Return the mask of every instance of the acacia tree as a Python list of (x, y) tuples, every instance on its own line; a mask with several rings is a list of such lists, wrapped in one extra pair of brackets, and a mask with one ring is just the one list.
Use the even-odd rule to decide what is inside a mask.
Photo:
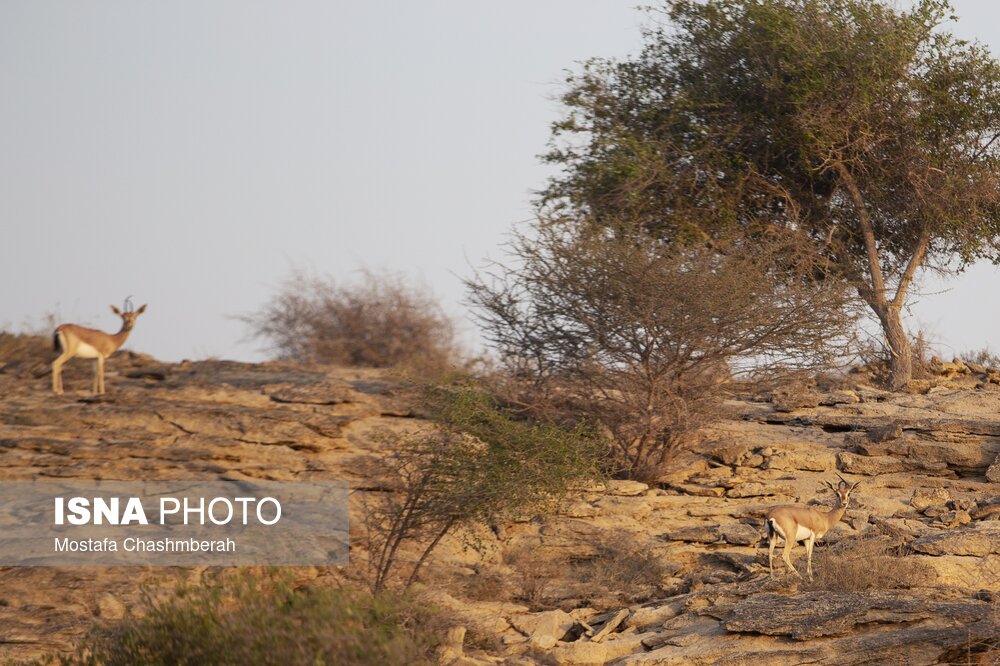
[(725, 252), (725, 238), (756, 239), (775, 229), (798, 236), (812, 254), (818, 276), (845, 281), (876, 316), (885, 334), (892, 388), (903, 387), (911, 378), (910, 344), (900, 318), (910, 289), (921, 267), (955, 273), (979, 258), (997, 259), (1000, 246), (1000, 67), (983, 46), (959, 40), (941, 28), (951, 9), (945, 0), (918, 0), (909, 11), (871, 0), (665, 0), (658, 14), (667, 20), (644, 32), (644, 49), (634, 58), (620, 62), (596, 60), (568, 80), (565, 118), (554, 126), (553, 147), (546, 160), (563, 168), (543, 192), (542, 206), (546, 213), (601, 225), (624, 216), (641, 220), (647, 231), (670, 244), (704, 243)]

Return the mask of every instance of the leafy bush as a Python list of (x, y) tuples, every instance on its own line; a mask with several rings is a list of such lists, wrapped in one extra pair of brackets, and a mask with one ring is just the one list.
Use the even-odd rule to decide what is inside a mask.
[(307, 362), (319, 362), (358, 367), (388, 367), (413, 365), (422, 368), (446, 368), (456, 355), (454, 324), (431, 294), (411, 284), (398, 275), (365, 273), (358, 284), (339, 286), (329, 279), (297, 271), (284, 281), (268, 302), (257, 312), (240, 318), (250, 327), (253, 337), (266, 339), (279, 358)]
[(234, 581), (205, 588), (187, 588), (164, 600), (148, 598), (142, 616), (128, 616), (118, 627), (97, 629), (74, 655), (59, 660), (66, 666), (173, 666), (184, 664), (212, 666), (241, 665), (307, 666), (336, 663), (385, 666), (434, 663), (433, 654), (445, 625), (431, 610), (407, 599), (382, 595), (374, 596), (344, 589), (296, 588), (286, 582), (241, 577)]
[(374, 590), (382, 589), (401, 565), (400, 548), (408, 544), (419, 544), (422, 552), (412, 565), (405, 585), (413, 583), (426, 560), (444, 536), (457, 527), (495, 523), (527, 513), (550, 511), (575, 484), (598, 477), (599, 442), (590, 429), (582, 424), (570, 430), (547, 423), (516, 420), (483, 391), (469, 387), (452, 387), (435, 390), (430, 397), (429, 410), (435, 426), (426, 432), (386, 433), (387, 445), (394, 453), (387, 459), (381, 459), (372, 467), (381, 485), (392, 492), (383, 493), (368, 505), (367, 522)]

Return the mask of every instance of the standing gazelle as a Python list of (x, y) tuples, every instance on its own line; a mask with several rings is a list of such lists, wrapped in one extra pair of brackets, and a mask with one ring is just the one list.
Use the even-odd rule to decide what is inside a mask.
[(766, 515), (765, 526), (769, 549), (768, 558), (769, 572), (773, 577), (773, 555), (779, 535), (785, 542), (782, 558), (788, 568), (800, 578), (802, 577), (792, 564), (790, 553), (795, 542), (803, 542), (806, 550), (807, 558), (807, 574), (811, 581), (813, 577), (811, 560), (815, 541), (820, 538), (844, 516), (850, 497), (850, 493), (861, 483), (851, 484), (838, 474), (841, 480), (836, 488), (828, 482), (824, 482), (836, 495), (836, 503), (832, 510), (824, 511), (819, 509), (796, 506), (780, 506), (772, 508)]
[(52, 387), (55, 394), (63, 394), (63, 388), (61, 372), (64, 363), (74, 357), (89, 358), (95, 359), (95, 371), (92, 391), (96, 394), (105, 394), (104, 375), (104, 364), (106, 359), (124, 344), (132, 329), (136, 318), (146, 310), (146, 304), (133, 312), (130, 299), (126, 299), (123, 312), (111, 304), (111, 310), (122, 319), (122, 326), (117, 334), (109, 334), (101, 331), (72, 324), (63, 324), (57, 327), (54, 336), (54, 349), (62, 353), (52, 362)]

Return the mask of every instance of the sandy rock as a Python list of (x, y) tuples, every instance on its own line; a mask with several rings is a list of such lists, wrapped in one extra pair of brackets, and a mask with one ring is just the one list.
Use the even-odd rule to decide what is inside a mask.
[(902, 425), (898, 422), (893, 422), (885, 425), (874, 427), (868, 430), (866, 435), (868, 440), (875, 443), (888, 441), (897, 439), (901, 437), (903, 432)]
[(719, 525), (696, 525), (678, 529), (670, 532), (663, 536), (665, 539), (671, 541), (680, 541), (696, 543), (715, 543), (720, 539)]
[(909, 458), (900, 459), (892, 456), (862, 456), (842, 451), (837, 454), (840, 469), (845, 472), (870, 476), (907, 472), (918, 472), (922, 474), (934, 476), (953, 476), (946, 463), (927, 463)]
[(656, 627), (677, 616), (684, 611), (684, 600), (677, 600), (655, 605), (649, 605), (636, 608), (624, 624), (627, 627), (634, 627), (640, 630)]
[(944, 512), (938, 516), (935, 522), (935, 526), (942, 526), (948, 528), (953, 528), (971, 523), (971, 518), (967, 511), (959, 510), (952, 510)]
[(711, 455), (717, 460), (727, 465), (733, 466), (742, 465), (746, 459), (754, 454), (754, 446), (747, 444), (733, 444), (725, 446), (721, 446), (712, 450)]
[(918, 511), (923, 511), (929, 507), (936, 506), (945, 506), (951, 498), (950, 494), (945, 488), (918, 488), (914, 490), (910, 503), (913, 508)]
[(756, 482), (742, 483), (728, 490), (726, 494), (728, 497), (735, 498), (764, 497), (780, 495), (792, 496), (796, 493), (793, 487), (787, 485), (767, 484)]
[(814, 471), (828, 471), (836, 469), (836, 455), (832, 451), (816, 449), (797, 449), (780, 451), (767, 458), (763, 466), (766, 469), (784, 470), (788, 469)]
[(818, 407), (821, 403), (823, 399), (822, 395), (814, 390), (803, 387), (784, 387), (775, 390), (772, 394), (771, 398), (775, 411), (780, 412), (791, 412), (801, 409)]
[(910, 543), (910, 548), (917, 552), (933, 555), (945, 555), (984, 556), (991, 554), (1000, 554), (1000, 525), (994, 527), (988, 522), (977, 523), (977, 528), (965, 528), (946, 531), (928, 535), (920, 538)]
[(597, 516), (601, 511), (591, 504), (585, 501), (578, 501), (565, 506), (560, 513), (567, 516), (577, 518), (587, 518)]
[(722, 497), (725, 493), (725, 488), (717, 486), (710, 486), (698, 484), (691, 484), (677, 483), (669, 486), (675, 490), (684, 494), (701, 497)]
[(608, 648), (606, 643), (592, 643), (588, 641), (579, 641), (566, 645), (560, 646), (547, 655), (547, 660), (559, 666), (603, 666), (608, 660)]
[(993, 483), (1000, 483), (1000, 455), (998, 455), (994, 462), (990, 465), (985, 474), (987, 480)]
[(985, 617), (987, 605), (981, 602), (940, 603), (893, 593), (851, 593), (822, 591), (800, 593), (794, 596), (774, 594), (759, 594), (741, 601), (728, 608), (712, 609), (710, 614), (721, 619), (727, 630), (789, 637), (801, 641), (827, 636), (841, 635), (860, 624), (879, 623), (910, 623), (920, 620), (932, 620), (942, 615), (951, 620), (978, 619)]
[(610, 480), (606, 482), (607, 493), (611, 495), (626, 496), (637, 496), (642, 495), (650, 488), (647, 484), (636, 481), (628, 480)]
[(535, 646), (545, 649), (553, 647), (557, 641), (563, 640), (571, 629), (577, 624), (577, 620), (567, 613), (561, 610), (555, 610), (538, 613), (524, 614), (512, 616), (509, 621), (512, 626), (530, 639)]
[(862, 400), (855, 391), (847, 390), (836, 390), (822, 395), (819, 404), (823, 406), (833, 406), (847, 404), (854, 404), (858, 403)]
[(436, 654), (439, 664), (450, 666), (458, 666), (456, 662), (464, 657), (464, 647), (463, 645), (466, 632), (465, 626), (457, 626), (449, 629), (446, 633), (445, 638), (441, 645), (437, 649)]
[(758, 543), (762, 539), (762, 534), (760, 530), (754, 526), (742, 523), (727, 523), (719, 526), (719, 533), (723, 540), (730, 544), (737, 545), (753, 545)]

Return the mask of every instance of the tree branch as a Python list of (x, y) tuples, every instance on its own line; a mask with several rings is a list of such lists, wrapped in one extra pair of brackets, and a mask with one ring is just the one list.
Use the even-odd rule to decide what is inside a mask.
[(853, 176), (842, 161), (838, 160), (834, 166), (841, 178), (843, 184), (847, 190), (858, 213), (859, 224), (864, 242), (867, 256), (873, 297), (878, 305), (882, 307), (888, 306), (884, 279), (881, 268), (878, 254), (874, 231), (864, 198)]
[(918, 268), (921, 266), (925, 257), (929, 246), (930, 234), (926, 225), (921, 230), (917, 243), (897, 287), (896, 293), (891, 302), (892, 307), (899, 309), (905, 301), (906, 294)]

